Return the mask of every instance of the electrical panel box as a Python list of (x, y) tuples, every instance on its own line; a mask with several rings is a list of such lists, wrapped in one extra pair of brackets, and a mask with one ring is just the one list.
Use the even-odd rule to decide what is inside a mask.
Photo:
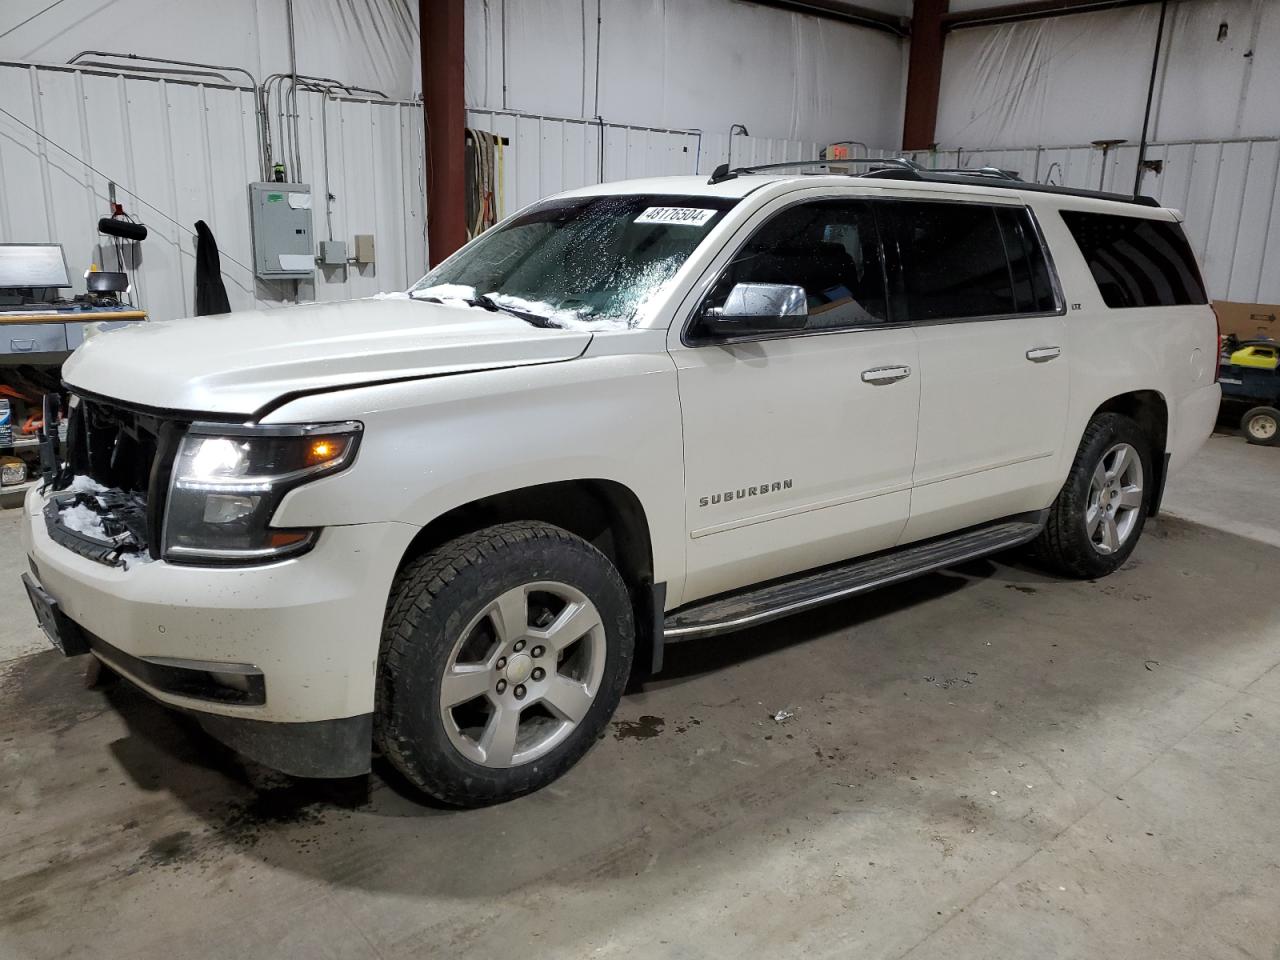
[(320, 263), (325, 266), (347, 266), (347, 246), (345, 241), (323, 240), (320, 243)]
[(250, 205), (255, 275), (262, 280), (313, 280), (316, 265), (312, 231), (312, 194), (310, 185), (298, 183), (257, 182), (249, 184)]
[(358, 264), (373, 264), (375, 261), (374, 235), (355, 235), (355, 259)]

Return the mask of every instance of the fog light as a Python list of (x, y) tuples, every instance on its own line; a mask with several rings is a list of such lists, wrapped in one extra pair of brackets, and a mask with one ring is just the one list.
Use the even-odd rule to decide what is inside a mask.
[(245, 674), (240, 673), (210, 672), (209, 676), (218, 684), (229, 689), (248, 695), (251, 691), (250, 678)]

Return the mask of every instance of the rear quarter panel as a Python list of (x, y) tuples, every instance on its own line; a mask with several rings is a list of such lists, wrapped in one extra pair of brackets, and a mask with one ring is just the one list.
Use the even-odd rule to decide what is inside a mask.
[(1058, 458), (1058, 474), (1065, 480), (1085, 428), (1093, 414), (1111, 398), (1138, 390), (1153, 390), (1165, 400), (1169, 420), (1165, 451), (1171, 454), (1171, 470), (1176, 470), (1197, 451), (1212, 430), (1220, 396), (1215, 381), (1217, 349), (1217, 324), (1210, 305), (1121, 309), (1108, 309), (1081, 252), (1059, 212), (1062, 208), (1174, 220), (1170, 211), (1140, 207), (1118, 210), (1114, 203), (1073, 198), (1068, 201), (1045, 194), (1025, 194), (1035, 212), (1052, 254), (1067, 303), (1064, 355), (1070, 362), (1069, 408), (1065, 436)]

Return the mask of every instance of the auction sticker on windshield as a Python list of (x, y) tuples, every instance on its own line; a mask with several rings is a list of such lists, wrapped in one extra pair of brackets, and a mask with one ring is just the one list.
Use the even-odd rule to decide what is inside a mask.
[(634, 223), (653, 224), (664, 224), (702, 226), (715, 216), (718, 211), (711, 209), (676, 207), (650, 207), (645, 210), (635, 219)]

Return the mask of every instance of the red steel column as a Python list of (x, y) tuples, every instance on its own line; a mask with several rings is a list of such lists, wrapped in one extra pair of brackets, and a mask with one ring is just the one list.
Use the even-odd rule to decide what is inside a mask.
[(935, 130), (938, 106), (944, 45), (943, 16), (948, 10), (949, 0), (914, 0), (911, 34), (903, 135), (903, 150), (928, 149), (935, 141)]
[(426, 131), (428, 260), (432, 268), (466, 243), (465, 182), (464, 21), (465, 0), (419, 0), (423, 89)]

